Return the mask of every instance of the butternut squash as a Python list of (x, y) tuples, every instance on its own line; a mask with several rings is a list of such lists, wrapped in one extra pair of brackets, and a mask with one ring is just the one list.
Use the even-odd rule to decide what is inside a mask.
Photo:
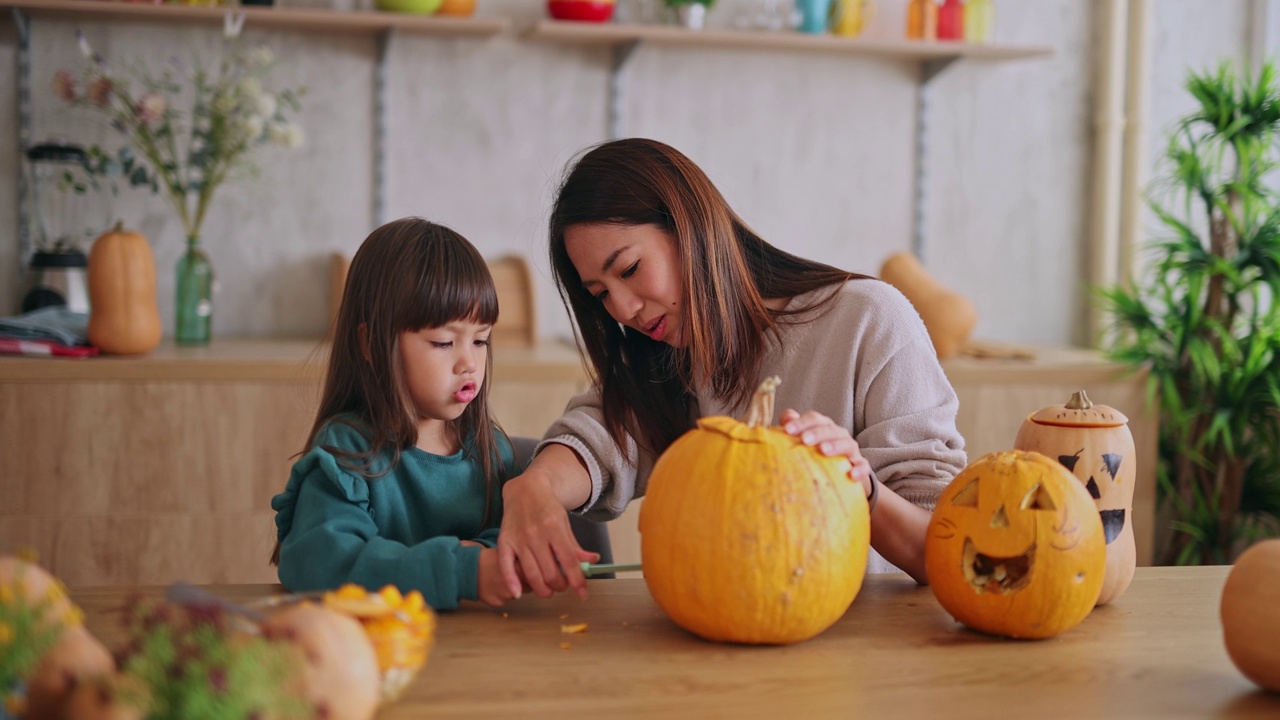
[(139, 355), (152, 351), (160, 342), (162, 329), (157, 300), (155, 263), (148, 241), (139, 233), (125, 230), (119, 222), (115, 227), (98, 238), (91, 248), (88, 266), (90, 304), (88, 340), (106, 354)]

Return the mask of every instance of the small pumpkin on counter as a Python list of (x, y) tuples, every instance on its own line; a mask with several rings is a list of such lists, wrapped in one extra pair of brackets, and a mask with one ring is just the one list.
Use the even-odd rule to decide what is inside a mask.
[(360, 622), (348, 615), (311, 602), (302, 602), (272, 612), (261, 625), (262, 634), (269, 639), (288, 641), (300, 648), (307, 664), (299, 673), (300, 693), (314, 706), (318, 715), (331, 720), (368, 720), (374, 716), (379, 704), (381, 689), (379, 662), (372, 644)]
[(644, 579), (657, 604), (679, 626), (708, 640), (755, 644), (788, 644), (812, 638), (834, 624), (848, 609), (863, 583), (869, 548), (869, 513), (862, 486), (849, 477), (849, 463), (844, 457), (826, 457), (778, 427), (770, 427), (777, 378), (769, 378), (754, 395), (745, 422), (728, 417), (704, 417), (661, 455), (652, 471), (639, 519)]
[(1067, 403), (1044, 408), (1028, 416), (1019, 429), (1014, 444), (1017, 449), (1035, 451), (1055, 459), (1076, 477), (1095, 501), (1103, 527), (1107, 553), (1107, 572), (1097, 604), (1103, 605), (1119, 597), (1130, 585), (1136, 569), (1136, 548), (1132, 520), (1132, 508), (1137, 471), (1135, 443), (1124, 415), (1110, 406), (1093, 404), (1084, 390), (1074, 392)]
[(946, 359), (958, 355), (967, 343), (978, 319), (976, 307), (969, 299), (941, 285), (923, 266), (913, 254), (901, 251), (887, 258), (882, 265), (879, 275), (880, 279), (894, 286), (909, 300), (920, 316), (927, 330), (939, 359)]
[(938, 601), (956, 620), (973, 629), (990, 634), (1015, 638), (1048, 638), (1077, 626), (1093, 610), (1104, 580), (1106, 557), (1101, 521), (1089, 494), (1061, 464), (1039, 453), (1018, 451), (988, 453), (969, 465), (942, 491), (929, 523), (925, 543), (925, 561), (930, 586)]
[(1280, 693), (1280, 582), (1280, 539), (1269, 539), (1256, 543), (1239, 556), (1229, 573), (1221, 595), (1220, 612), (1226, 650), (1233, 663), (1250, 681), (1270, 691)]
[(91, 247), (88, 263), (88, 278), (90, 301), (88, 336), (90, 343), (107, 353), (126, 355), (146, 354), (160, 343), (162, 329), (157, 300), (155, 264), (150, 246), (146, 238), (139, 233), (125, 230), (120, 222), (115, 227), (98, 238)]

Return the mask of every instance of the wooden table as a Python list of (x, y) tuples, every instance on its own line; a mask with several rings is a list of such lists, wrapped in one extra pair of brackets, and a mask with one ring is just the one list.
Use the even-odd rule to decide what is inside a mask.
[[(1060, 637), (1041, 641), (1002, 640), (971, 632), (953, 622), (928, 591), (901, 575), (869, 576), (853, 607), (839, 623), (813, 640), (789, 647), (744, 647), (705, 642), (676, 628), (655, 605), (641, 579), (593, 580), (586, 602), (565, 594), (548, 601), (529, 596), (498, 610), (473, 605), (440, 617), (437, 645), (426, 668), (399, 702), (384, 709), (380, 720), (409, 718), (596, 717), (727, 718), (954, 718), (1004, 716), (1014, 718), (1279, 718), (1280, 696), (1259, 691), (1232, 667), (1223, 646), (1217, 605), (1228, 567), (1173, 568), (1143, 567), (1127, 593)], [(78, 589), (70, 594), (85, 608), (88, 627), (111, 645), (120, 635), (105, 611), (122, 603), (136, 588)], [(226, 597), (243, 600), (279, 591), (276, 585), (214, 587)], [(561, 623), (588, 622), (584, 634), (561, 634)]]

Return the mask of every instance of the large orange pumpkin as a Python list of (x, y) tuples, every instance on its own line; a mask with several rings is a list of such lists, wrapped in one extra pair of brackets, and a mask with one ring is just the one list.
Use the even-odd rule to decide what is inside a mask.
[(756, 644), (788, 644), (814, 637), (836, 622), (851, 605), (864, 579), (869, 547), (869, 513), (862, 486), (850, 478), (847, 459), (825, 457), (778, 427), (770, 427), (776, 378), (769, 379), (757, 391), (745, 422), (722, 416), (703, 418), (664, 452), (653, 469), (639, 519), (644, 579), (656, 602), (677, 625), (708, 640)]
[(1097, 604), (1102, 606), (1120, 596), (1131, 583), (1136, 567), (1136, 551), (1132, 520), (1132, 507), (1136, 476), (1136, 449), (1125, 415), (1110, 407), (1092, 403), (1083, 390), (1074, 393), (1067, 403), (1044, 408), (1026, 418), (1013, 443), (1017, 449), (1035, 451), (1057, 460), (1079, 480), (1094, 500), (1102, 522), (1107, 549), (1107, 572)]
[(1258, 542), (1241, 554), (1230, 571), (1222, 592), (1220, 610), (1226, 650), (1234, 665), (1251, 681), (1274, 692), (1280, 692), (1280, 538)]
[(1060, 464), (1036, 452), (1008, 451), (987, 454), (965, 468), (941, 494), (930, 521), (925, 542), (926, 569), (932, 591), (942, 605), (955, 619), (974, 630), (1015, 638), (1046, 638), (1062, 633), (1082, 621), (1094, 607), (1104, 579), (1106, 556), (1101, 522), (1089, 494)]
[(160, 343), (162, 329), (157, 300), (155, 264), (148, 241), (139, 233), (124, 230), (120, 223), (115, 228), (99, 237), (91, 248), (88, 261), (88, 277), (90, 300), (88, 331), (89, 341), (104, 352), (125, 355), (146, 354)]

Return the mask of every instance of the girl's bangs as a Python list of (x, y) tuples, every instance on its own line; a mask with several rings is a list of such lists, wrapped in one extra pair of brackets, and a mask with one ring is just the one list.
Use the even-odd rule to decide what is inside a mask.
[(453, 321), (464, 321), (488, 325), (496, 323), (499, 311), (497, 295), (490, 273), (482, 258), (459, 252), (445, 253), (428, 253), (416, 284), (410, 291), (410, 301), (402, 304), (401, 322), (397, 323), (401, 330), (412, 330), (439, 327)]

